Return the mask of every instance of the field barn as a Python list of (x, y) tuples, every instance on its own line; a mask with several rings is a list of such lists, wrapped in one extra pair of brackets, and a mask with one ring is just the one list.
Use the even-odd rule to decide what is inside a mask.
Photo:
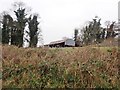
[(72, 39), (64, 39), (66, 40), (61, 40), (50, 42), (50, 44), (44, 46), (53, 47), (74, 47), (75, 45), (75, 41)]

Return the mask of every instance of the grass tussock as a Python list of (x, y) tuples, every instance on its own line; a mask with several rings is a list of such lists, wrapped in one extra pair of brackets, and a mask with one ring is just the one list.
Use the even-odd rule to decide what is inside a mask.
[(3, 57), (2, 64), (3, 69), (2, 75), (3, 73), (2, 80), (3, 88), (54, 88), (114, 88), (119, 89), (120, 87), (120, 82), (119, 66), (120, 68), (119, 62), (119, 58), (120, 54), (118, 48), (113, 47), (109, 48), (95, 47), (96, 48), (92, 47), (70, 48), (59, 48), (54, 49), (44, 48), (29, 48), (25, 49), (21, 48), (18, 48), (14, 46), (3, 46), (3, 52), (2, 59)]

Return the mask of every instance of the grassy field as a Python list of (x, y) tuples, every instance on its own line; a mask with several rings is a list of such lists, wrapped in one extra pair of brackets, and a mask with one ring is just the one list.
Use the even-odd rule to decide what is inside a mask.
[(3, 53), (2, 58), (3, 56), (2, 69), (2, 75), (3, 73), (2, 80), (2, 84), (3, 88), (110, 88), (119, 89), (120, 87), (120, 77), (119, 73), (120, 65), (119, 61), (120, 53), (119, 54), (120, 49), (116, 47), (90, 47), (66, 48), (51, 48), (53, 49), (45, 48), (25, 48), (27, 49), (19, 48), (14, 46), (10, 46), (4, 45), (3, 48)]

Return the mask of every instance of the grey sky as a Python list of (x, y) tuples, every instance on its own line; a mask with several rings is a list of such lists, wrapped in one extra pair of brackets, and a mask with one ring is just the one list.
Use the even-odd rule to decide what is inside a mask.
[[(62, 38), (63, 37), (70, 37), (70, 39), (73, 35), (74, 29), (80, 27), (82, 27), (88, 20), (92, 20), (96, 15), (100, 17), (102, 19), (102, 23), (103, 23), (108, 20), (113, 21), (117, 21), (118, 19), (118, 1), (120, 0), (20, 0), (26, 3), (26, 5), (31, 7), (33, 13), (35, 12), (39, 13), (39, 14), (41, 18), (41, 27), (43, 34), (44, 41), (45, 43), (49, 43), (51, 41), (58, 40)], [(0, 0), (0, 12), (4, 11), (2, 10), (8, 10), (10, 7), (11, 9), (11, 4), (16, 1), (21, 1), (19, 0)]]

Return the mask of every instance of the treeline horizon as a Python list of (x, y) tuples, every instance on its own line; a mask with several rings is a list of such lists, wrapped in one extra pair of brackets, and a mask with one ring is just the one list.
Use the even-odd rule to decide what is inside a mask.
[[(82, 29), (75, 29), (74, 32), (74, 37), (75, 43), (76, 45), (74, 46), (88, 45), (93, 44), (97, 44), (101, 43), (106, 39), (111, 38), (115, 38), (118, 34), (117, 30), (118, 31), (119, 31), (118, 26), (118, 24), (117, 26), (115, 21), (110, 22), (112, 21), (107, 21), (105, 22), (106, 26), (107, 27), (102, 27), (101, 24), (102, 26), (101, 22), (101, 18), (98, 18), (98, 16), (94, 16), (96, 17), (91, 21), (89, 21), (88, 25), (84, 26)], [(116, 27), (117, 29), (114, 28)], [(78, 31), (80, 30), (80, 32)]]
[[(40, 21), (37, 19), (39, 19), (39, 15), (37, 14), (30, 14), (26, 12), (28, 8), (25, 7), (25, 3), (21, 2), (14, 2), (13, 6), (14, 5), (16, 9), (17, 10), (10, 11), (13, 12), (16, 18), (17, 19), (13, 19), (13, 16), (7, 13), (2, 13), (2, 18), (1, 20), (2, 26), (0, 27), (2, 32), (2, 44), (6, 44), (13, 45), (20, 47), (23, 47), (25, 42), (29, 43), (29, 47), (36, 47), (38, 42), (39, 36), (41, 33), (41, 29), (39, 27)], [(115, 35), (119, 35), (118, 34), (114, 28), (115, 26), (115, 21), (111, 22), (110, 21), (106, 21), (106, 27), (102, 27), (101, 24), (101, 18), (98, 18), (96, 15), (96, 17), (81, 29), (75, 29), (74, 32), (74, 38), (73, 38), (75, 42), (75, 46), (80, 46), (85, 45), (96, 44), (100, 43), (106, 39), (111, 37), (113, 38), (117, 36)], [(26, 27), (28, 27), (27, 30), (26, 29), (25, 31)], [(26, 36), (24, 35), (27, 34)]]

